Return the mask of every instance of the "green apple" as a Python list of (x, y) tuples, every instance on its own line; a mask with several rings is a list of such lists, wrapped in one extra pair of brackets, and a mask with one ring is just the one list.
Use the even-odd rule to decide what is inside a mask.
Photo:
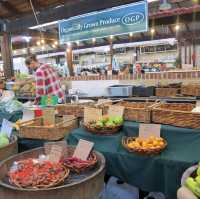
[(200, 189), (197, 182), (191, 177), (188, 177), (186, 180), (185, 184), (187, 188), (193, 192), (196, 196), (200, 197)]

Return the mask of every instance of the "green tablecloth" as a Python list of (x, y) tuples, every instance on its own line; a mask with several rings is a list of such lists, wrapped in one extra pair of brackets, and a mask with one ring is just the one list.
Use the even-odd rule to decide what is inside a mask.
[(161, 191), (166, 195), (166, 199), (176, 199), (176, 192), (180, 185), (181, 178), (183, 173), (186, 169), (200, 160), (199, 150), (200, 152), (200, 130), (186, 129), (163, 125), (161, 129), (161, 135), (168, 141), (168, 148), (159, 155), (151, 157), (143, 156), (127, 152), (121, 145), (121, 140), (124, 135), (129, 136), (134, 136), (138, 134), (138, 123), (132, 122), (125, 122), (123, 129), (119, 134), (112, 136), (101, 136), (90, 134), (81, 128), (73, 131), (67, 139), (69, 144), (77, 144), (79, 139), (83, 139), (91, 141), (95, 143), (95, 149), (103, 153), (106, 158), (106, 164), (107, 174), (115, 176), (120, 178), (126, 182), (135, 186), (136, 186), (145, 191)]

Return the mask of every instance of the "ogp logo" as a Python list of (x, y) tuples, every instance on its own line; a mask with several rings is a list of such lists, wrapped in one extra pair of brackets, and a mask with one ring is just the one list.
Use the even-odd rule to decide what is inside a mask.
[(143, 22), (144, 18), (145, 18), (144, 14), (139, 12), (134, 12), (136, 13), (131, 13), (127, 15), (125, 15), (122, 19), (122, 23), (125, 25), (132, 25), (137, 24)]

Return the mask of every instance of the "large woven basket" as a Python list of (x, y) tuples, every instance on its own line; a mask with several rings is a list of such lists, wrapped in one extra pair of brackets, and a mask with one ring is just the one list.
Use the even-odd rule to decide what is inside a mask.
[(65, 119), (61, 117), (56, 117), (56, 123), (54, 127), (43, 126), (43, 119), (42, 117), (38, 118), (33, 119), (35, 120), (24, 122), (24, 123), (20, 125), (19, 134), (19, 136), (23, 138), (36, 139), (50, 140), (54, 141), (55, 140), (59, 140), (63, 138), (74, 129), (78, 127), (77, 120), (77, 118), (73, 116), (72, 116), (68, 118), (70, 119)]
[(124, 119), (130, 121), (135, 121), (139, 122), (150, 123), (151, 119), (151, 110), (154, 103), (148, 102), (120, 102), (116, 105), (124, 106), (125, 107), (124, 114)]
[(155, 123), (165, 124), (172, 125), (185, 128), (200, 128), (200, 113), (193, 113), (191, 112), (195, 106), (195, 105), (187, 103), (163, 103), (165, 104), (160, 104), (154, 107), (152, 111), (152, 121)]
[(68, 146), (67, 153), (68, 151), (67, 157), (66, 156), (63, 160), (63, 164), (66, 168), (70, 169), (70, 171), (77, 173), (79, 173), (87, 171), (92, 169), (96, 166), (97, 162), (98, 162), (97, 157), (95, 152), (91, 152), (89, 156), (87, 162), (88, 160), (88, 163), (81, 166), (80, 165), (76, 165), (72, 163), (69, 163), (65, 164), (64, 161), (65, 158), (70, 157), (72, 157), (74, 153), (74, 148), (69, 148)]
[(181, 88), (181, 94), (187, 96), (200, 96), (200, 84), (190, 84), (188, 85), (183, 85)]
[(139, 153), (137, 154), (144, 155), (156, 155), (162, 152), (167, 146), (167, 142), (164, 140), (165, 143), (163, 147), (155, 149), (148, 149), (134, 148), (130, 148), (128, 145), (130, 142), (135, 141), (136, 137), (123, 137), (122, 140), (122, 144), (126, 150), (128, 150), (130, 152)]
[(15, 135), (11, 136), (10, 141), (10, 142), (7, 146), (0, 148), (0, 161), (1, 161), (8, 158), (9, 157), (18, 153), (18, 149), (17, 136), (13, 136)]
[(94, 104), (91, 102), (87, 103), (81, 104), (61, 104), (56, 106), (56, 108), (58, 115), (62, 116), (65, 115), (74, 115), (76, 117), (82, 118), (84, 115), (84, 107), (86, 106), (90, 106)]
[(179, 95), (180, 89), (178, 88), (173, 88), (167, 87), (169, 88), (162, 87), (164, 88), (160, 87), (162, 88), (156, 88), (156, 96), (159, 97), (175, 97), (178, 93)]
[(122, 127), (121, 125), (119, 126), (114, 127), (109, 129), (108, 128), (106, 129), (97, 129), (93, 127), (92, 127), (88, 124), (83, 124), (83, 127), (89, 132), (93, 134), (102, 135), (112, 135), (118, 133)]

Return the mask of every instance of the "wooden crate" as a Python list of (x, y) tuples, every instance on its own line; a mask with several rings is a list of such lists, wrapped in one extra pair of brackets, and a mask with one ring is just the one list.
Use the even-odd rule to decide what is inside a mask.
[(80, 117), (81, 119), (84, 115), (84, 107), (92, 104), (94, 103), (86, 103), (82, 104), (61, 104), (56, 106), (56, 110), (59, 116), (68, 115), (74, 115), (76, 117)]
[(178, 88), (173, 88), (167, 87), (169, 88), (162, 87), (164, 88), (159, 87), (161, 88), (156, 88), (156, 96), (161, 97), (175, 97), (178, 93), (179, 95), (180, 89)]
[(150, 123), (151, 121), (151, 109), (154, 104), (155, 103), (147, 102), (120, 102), (116, 104), (122, 106), (126, 107), (125, 108), (124, 113), (124, 119), (130, 121), (135, 121), (139, 122)]
[(56, 141), (54, 140), (59, 140), (63, 138), (73, 130), (73, 129), (78, 128), (78, 122), (76, 117), (72, 116), (68, 116), (68, 118), (62, 117), (56, 117), (56, 122), (55, 126), (43, 126), (43, 119), (42, 117), (38, 118), (36, 118), (33, 120), (25, 122), (20, 125), (19, 132), (19, 136), (23, 138), (38, 139), (49, 140)]
[(152, 121), (155, 123), (165, 124), (172, 125), (180, 127), (189, 128), (200, 128), (200, 113), (194, 113), (190, 112), (195, 108), (195, 105), (193, 104), (181, 103), (163, 103), (165, 104), (160, 104), (152, 108)]
[(197, 84), (191, 84), (189, 85), (183, 85), (181, 88), (181, 94), (187, 96), (200, 96), (200, 83), (199, 85)]

